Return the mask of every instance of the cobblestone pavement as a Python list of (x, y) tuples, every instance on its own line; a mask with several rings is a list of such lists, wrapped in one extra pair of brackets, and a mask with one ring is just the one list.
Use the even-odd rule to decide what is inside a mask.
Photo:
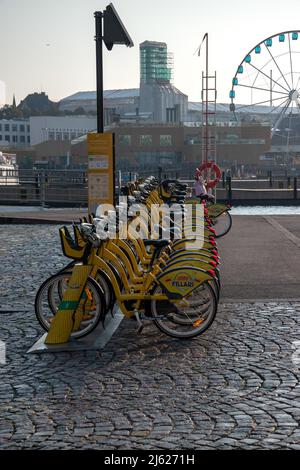
[[(160, 449), (265, 448), (272, 449), (283, 448), (300, 449), (300, 404), (299, 365), (292, 362), (293, 342), (300, 339), (300, 302), (221, 304), (217, 319), (209, 331), (200, 338), (184, 342), (173, 340), (161, 334), (152, 326), (147, 326), (142, 336), (136, 336), (134, 322), (124, 321), (104, 352), (98, 352), (25, 355), (26, 351), (42, 333), (33, 315), (32, 300), (40, 282), (65, 263), (55, 244), (58, 240), (56, 227), (0, 227), (1, 251), (1, 274), (0, 339), (7, 342), (7, 364), (0, 366), (0, 447), (7, 449), (31, 448), (40, 449), (127, 449)], [(23, 307), (27, 312), (4, 313), (7, 309), (20, 311)]]

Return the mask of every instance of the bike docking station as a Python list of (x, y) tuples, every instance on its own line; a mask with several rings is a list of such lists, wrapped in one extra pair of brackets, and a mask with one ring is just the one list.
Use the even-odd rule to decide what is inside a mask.
[[(146, 321), (152, 322), (160, 331), (171, 337), (179, 339), (193, 338), (205, 332), (213, 322), (216, 316), (221, 287), (219, 266), (220, 262), (216, 239), (228, 233), (232, 224), (228, 206), (214, 203), (209, 195), (203, 194), (196, 198), (186, 199), (187, 187), (178, 181), (170, 180), (159, 181), (151, 175), (148, 179), (127, 183), (128, 197), (126, 205), (101, 204), (97, 206), (95, 219), (92, 213), (78, 223), (73, 223), (73, 237), (66, 226), (59, 229), (63, 254), (73, 261), (44, 281), (37, 292), (35, 300), (35, 313), (40, 324), (48, 332), (28, 352), (61, 352), (82, 351), (102, 349), (117, 329), (123, 318), (136, 318), (137, 333), (141, 333)], [(95, 179), (108, 182), (101, 189), (101, 197), (114, 202), (113, 193), (109, 169), (113, 158), (113, 137), (98, 135), (89, 138), (89, 167)], [(96, 205), (99, 190), (90, 183), (89, 188), (90, 201)], [(164, 225), (166, 221), (174, 223), (168, 231)], [(170, 205), (165, 202), (172, 203), (174, 217), (170, 218)], [(179, 220), (183, 222), (184, 230), (180, 229)], [(144, 208), (135, 201), (145, 203)], [(127, 230), (123, 231), (124, 220)], [(121, 224), (117, 229), (116, 220)], [(220, 217), (223, 221), (219, 227)], [(124, 219), (123, 214), (130, 216)]]
[[(34, 353), (66, 352), (96, 350), (103, 349), (119, 326), (124, 317), (120, 310), (115, 308), (111, 315), (106, 315), (104, 321), (99, 323), (95, 330), (83, 338), (76, 339), (71, 337), (71, 333), (77, 331), (83, 318), (84, 305), (88, 300), (89, 292), (85, 292), (85, 286), (92, 267), (75, 264), (68, 285), (50, 325), (49, 331), (42, 336), (26, 353)], [(87, 140), (88, 148), (88, 189), (89, 213), (94, 212), (99, 204), (107, 203), (114, 204), (114, 136), (110, 133), (90, 133)]]
[(84, 292), (88, 276), (91, 270), (91, 266), (75, 265), (66, 290), (60, 303), (57, 311), (50, 326), (49, 332), (44, 334), (26, 353), (39, 353), (68, 352), (98, 350), (103, 349), (119, 326), (124, 317), (122, 313), (117, 309), (110, 317), (107, 315), (104, 321), (98, 325), (96, 329), (85, 337), (79, 339), (71, 338), (71, 333), (78, 331), (80, 325), (83, 320), (84, 310), (84, 304), (90, 301), (88, 292)]
[[(208, 198), (206, 194), (195, 200), (186, 198), (187, 187), (178, 181), (170, 180), (159, 181), (152, 176), (145, 180), (139, 180), (127, 184), (129, 208), (127, 203), (116, 205), (114, 212), (111, 204), (97, 206), (96, 218), (91, 214), (73, 226), (74, 237), (66, 226), (59, 229), (62, 252), (73, 261), (43, 282), (37, 292), (35, 300), (35, 312), (40, 325), (48, 332), (28, 352), (65, 352), (103, 349), (124, 318), (136, 319), (137, 333), (141, 333), (147, 321), (172, 338), (181, 339), (193, 338), (205, 332), (215, 320), (220, 294), (220, 261), (216, 239), (226, 234), (232, 225), (227, 206), (212, 203), (207, 205)], [(109, 152), (104, 156), (103, 146), (100, 160), (95, 154), (89, 156), (89, 166), (94, 175), (100, 174), (105, 180), (105, 172), (109, 166)], [(101, 194), (111, 198), (109, 176), (105, 191), (101, 187)], [(97, 135), (97, 142), (107, 142), (110, 138)], [(172, 204), (175, 217), (169, 218), (170, 206), (167, 202)], [(92, 201), (96, 202), (95, 189), (91, 187)], [(174, 223), (168, 231), (164, 225), (166, 221)], [(124, 214), (130, 217), (124, 221), (128, 230), (123, 231)], [(219, 227), (217, 222), (221, 217), (226, 222)], [(179, 219), (183, 222), (184, 230), (180, 230)], [(144, 208), (135, 201), (145, 203)], [(117, 218), (121, 226), (114, 225)], [(160, 211), (152, 211), (153, 206)], [(218, 227), (217, 232), (213, 225)]]
[(55, 343), (48, 344), (47, 339), (48, 333), (45, 333), (27, 352), (27, 354), (37, 353), (49, 353), (70, 352), (102, 350), (110, 340), (120, 325), (120, 324), (124, 318), (123, 314), (117, 308), (116, 310), (111, 318), (106, 317), (104, 326), (101, 324), (90, 334), (84, 338), (78, 339), (74, 339), (70, 338), (67, 342), (54, 344)]

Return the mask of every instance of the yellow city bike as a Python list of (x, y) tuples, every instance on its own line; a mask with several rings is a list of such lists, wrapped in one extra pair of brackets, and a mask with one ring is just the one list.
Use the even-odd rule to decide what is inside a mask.
[[(216, 233), (216, 238), (220, 238), (226, 235), (230, 230), (232, 226), (232, 218), (230, 212), (232, 206), (224, 204), (218, 203), (212, 203), (206, 200), (205, 207), (207, 216), (210, 220), (211, 224), (214, 228)], [(192, 204), (199, 203), (199, 198), (192, 197), (185, 200), (185, 204)]]
[[(139, 239), (122, 240), (117, 238), (112, 240), (106, 240), (98, 251), (98, 255), (113, 266), (120, 280), (118, 284), (126, 285), (129, 289), (129, 283), (138, 284), (144, 282), (144, 277), (145, 271), (148, 271), (153, 262), (153, 254), (147, 252), (143, 240)], [(220, 286), (219, 273), (217, 268), (218, 262), (218, 258), (209, 251), (207, 247), (212, 247), (212, 240), (204, 238), (203, 249), (199, 250), (186, 250), (185, 247), (186, 240), (169, 242), (168, 248), (165, 248), (163, 254), (160, 255), (159, 262), (165, 268), (172, 266), (185, 266), (186, 264), (206, 270), (215, 269), (216, 276), (210, 282), (218, 299)], [(100, 282), (95, 273), (95, 278), (101, 285), (104, 291), (106, 300), (106, 304), (110, 306), (114, 303), (115, 299), (111, 289), (107, 289), (107, 278)], [(60, 230), (63, 243), (65, 235), (68, 233), (66, 227)]]
[[(112, 263), (116, 270), (120, 274), (123, 285), (127, 280), (127, 276), (132, 283), (144, 283), (143, 275), (145, 270), (148, 270), (152, 262), (153, 255), (146, 251), (144, 242), (140, 239), (136, 240), (130, 236), (129, 230), (129, 240), (124, 240), (117, 238), (104, 243), (100, 256), (107, 261)], [(207, 248), (212, 246), (212, 241), (208, 237), (212, 235), (206, 228), (204, 231), (205, 239), (204, 237), (203, 249), (197, 251), (185, 249), (185, 240), (170, 242), (168, 252), (165, 249), (160, 261), (164, 266), (177, 263), (182, 265), (187, 260), (193, 265), (206, 270), (218, 267), (218, 258), (210, 252)], [(104, 280), (101, 284), (105, 294), (106, 304), (111, 308), (115, 300), (115, 298), (107, 288), (107, 282)], [(74, 253), (67, 254), (65, 247), (66, 239), (70, 240), (71, 236), (65, 226), (60, 232), (64, 254), (70, 257), (74, 257)], [(74, 231), (76, 242), (82, 246), (86, 243), (78, 235), (78, 227), (74, 225)], [(216, 268), (217, 278), (212, 281), (217, 297), (220, 284), (219, 279), (219, 274)], [(64, 271), (71, 271), (71, 265), (68, 265)], [(50, 296), (50, 302), (51, 310), (54, 312), (56, 308), (52, 308), (51, 295)]]
[[(143, 271), (149, 268), (152, 261), (152, 255), (146, 251), (143, 241), (132, 238), (128, 232), (130, 240), (124, 240), (117, 238), (113, 240), (109, 240), (103, 246), (105, 247), (101, 253), (101, 257), (112, 263), (119, 274), (120, 272), (122, 284), (126, 282), (125, 270), (131, 282), (136, 283), (143, 282)], [(185, 259), (192, 265), (207, 270), (212, 268), (216, 268), (218, 259), (206, 248), (214, 242), (209, 238), (213, 235), (206, 227), (204, 230), (204, 238), (203, 249), (198, 251), (192, 250), (187, 251), (185, 248), (185, 240), (176, 241), (169, 244), (169, 255), (165, 251), (161, 260), (161, 263), (174, 265), (175, 263), (184, 265)], [(111, 311), (115, 300), (113, 293), (107, 287), (107, 283), (104, 279), (101, 285), (105, 294), (106, 303)], [(64, 247), (66, 236), (70, 241), (71, 237), (66, 227), (60, 230), (62, 241), (63, 250), (66, 256), (73, 257), (77, 257), (71, 252), (68, 256)], [(74, 225), (74, 232), (76, 243), (82, 247), (85, 243), (79, 233), (78, 227)], [(218, 270), (217, 273), (217, 281), (213, 280), (212, 285), (218, 298), (220, 284)], [(53, 297), (50, 290), (49, 298), (49, 302), (52, 312), (55, 313), (57, 306), (57, 302), (52, 301)], [(64, 271), (70, 271), (70, 264)], [(177, 255), (171, 251), (178, 251), (178, 257), (174, 255)], [(90, 222), (94, 221), (91, 216)], [(60, 293), (64, 291), (61, 288)]]
[[(36, 311), (38, 319), (44, 328), (51, 331), (52, 322), (47, 315), (49, 311), (49, 293), (61, 289), (63, 285), (73, 285), (73, 279), (81, 270), (83, 274), (82, 281), (83, 288), (77, 304), (70, 305), (61, 291), (63, 298), (59, 301), (58, 310), (73, 308), (73, 329), (72, 336), (78, 338), (90, 333), (105, 316), (107, 308), (103, 286), (106, 284), (114, 294), (120, 309), (127, 318), (135, 316), (141, 329), (143, 319), (152, 320), (157, 327), (166, 334), (178, 338), (191, 338), (205, 331), (211, 324), (215, 317), (217, 309), (217, 299), (215, 291), (209, 282), (213, 282), (216, 277), (214, 269), (204, 269), (199, 267), (213, 268), (204, 261), (188, 259), (188, 264), (183, 261), (174, 260), (168, 264), (165, 259), (157, 258), (161, 250), (169, 246), (169, 242), (165, 240), (147, 240), (143, 242), (145, 247), (152, 247), (152, 261), (153, 265), (147, 272), (140, 271), (140, 277), (134, 275), (133, 269), (128, 273), (128, 256), (121, 256), (120, 251), (116, 251), (120, 257), (108, 250), (107, 246), (112, 247), (113, 241), (104, 242), (98, 240), (95, 246), (95, 236), (90, 226), (83, 224), (81, 228), (81, 234), (87, 245), (80, 248), (70, 241), (68, 234), (62, 228), (61, 235), (65, 254), (81, 259), (81, 263), (73, 266), (72, 273), (61, 272), (50, 278), (40, 287), (36, 299)], [(93, 320), (85, 318), (90, 314), (91, 305), (93, 309)], [(46, 294), (46, 301), (43, 300)]]

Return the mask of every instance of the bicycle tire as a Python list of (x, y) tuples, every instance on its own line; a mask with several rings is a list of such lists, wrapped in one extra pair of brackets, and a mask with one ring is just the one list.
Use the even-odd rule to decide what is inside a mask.
[[(70, 337), (78, 339), (90, 334), (98, 325), (100, 321), (104, 321), (106, 310), (105, 296), (100, 286), (94, 279), (89, 277), (87, 280), (86, 286), (92, 290), (94, 299), (96, 303), (96, 312), (92, 321), (83, 329), (71, 333)], [(42, 309), (41, 304), (43, 300), (43, 296), (45, 293), (48, 301), (48, 291), (52, 283), (58, 282), (65, 277), (65, 273), (59, 273), (51, 276), (43, 282), (37, 292), (34, 305), (35, 309), (35, 313), (38, 321), (45, 331), (49, 331), (51, 325), (51, 321), (47, 321)], [(48, 304), (48, 308), (53, 317), (54, 315)], [(86, 322), (83, 320), (82, 324)]]
[[(196, 327), (193, 326), (196, 322), (195, 318), (190, 319), (189, 325), (193, 327), (189, 331), (183, 332), (176, 331), (170, 327), (166, 326), (165, 319), (166, 315), (162, 312), (158, 312), (159, 308), (159, 302), (167, 302), (165, 301), (160, 301), (152, 300), (149, 302), (150, 314), (155, 324), (159, 330), (171, 337), (178, 339), (190, 339), (199, 335), (203, 333), (210, 327), (214, 320), (217, 312), (217, 299), (213, 289), (207, 282), (204, 283), (210, 298), (210, 311), (207, 319), (202, 322)], [(152, 291), (152, 294), (161, 292), (161, 287), (157, 285)], [(176, 323), (170, 316), (170, 323), (173, 323), (178, 326), (180, 323)], [(172, 305), (170, 301), (167, 301), (172, 307), (178, 311), (178, 309), (176, 306)], [(197, 289), (190, 294), (196, 293)], [(183, 325), (188, 326), (188, 324), (186, 323)], [(161, 315), (161, 319), (159, 318)], [(166, 314), (169, 315), (170, 313)]]
[[(98, 272), (94, 279), (100, 286), (102, 289), (105, 297), (105, 301), (107, 310), (112, 310), (115, 302), (115, 296), (113, 291), (111, 287), (108, 282), (108, 279), (105, 279), (105, 276), (102, 275), (101, 282), (99, 283), (97, 278)], [(56, 303), (54, 299), (54, 294), (53, 290), (55, 285), (49, 286), (48, 295), (48, 300), (51, 311), (55, 314), (57, 307)], [(63, 296), (63, 291), (62, 282), (59, 282), (57, 286), (56, 285), (58, 292), (59, 300), (62, 300)], [(59, 271), (66, 276), (71, 276), (72, 271)]]
[[(216, 231), (216, 238), (220, 238), (226, 235), (230, 230), (232, 226), (232, 218), (231, 214), (227, 211), (226, 211), (214, 220), (214, 227)], [(218, 234), (218, 221), (219, 217), (226, 217), (228, 221), (227, 224), (227, 225), (224, 230), (221, 230)]]

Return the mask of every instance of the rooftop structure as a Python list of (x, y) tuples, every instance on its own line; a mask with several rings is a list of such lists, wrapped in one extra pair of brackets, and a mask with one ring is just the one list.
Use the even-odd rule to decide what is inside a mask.
[(173, 77), (173, 54), (168, 52), (166, 43), (162, 42), (149, 41), (145, 41), (140, 44), (140, 82), (150, 84), (167, 84), (171, 82)]
[[(139, 97), (139, 88), (132, 89), (125, 89), (105, 90), (103, 91), (104, 98), (111, 99), (118, 99), (135, 97)], [(72, 101), (77, 101), (79, 102), (87, 100), (96, 100), (96, 91), (81, 91), (60, 100), (60, 104)]]

